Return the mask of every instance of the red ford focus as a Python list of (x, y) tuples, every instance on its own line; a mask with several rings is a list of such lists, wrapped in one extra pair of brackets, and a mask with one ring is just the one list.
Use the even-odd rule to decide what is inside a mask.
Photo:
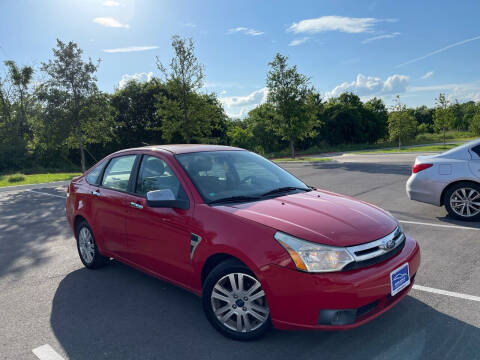
[(406, 295), (413, 284), (420, 262), (419, 244), (404, 234), (397, 221), (387, 212), (367, 203), (344, 196), (311, 188), (275, 164), (251, 152), (232, 147), (201, 145), (165, 145), (119, 151), (107, 157), (69, 185), (66, 211), (69, 222), (77, 240), (78, 251), (83, 264), (90, 269), (100, 268), (113, 258), (202, 296), (204, 310), (210, 323), (225, 336), (245, 340), (258, 338), (272, 326), (281, 329), (346, 329), (358, 326), (382, 314)]

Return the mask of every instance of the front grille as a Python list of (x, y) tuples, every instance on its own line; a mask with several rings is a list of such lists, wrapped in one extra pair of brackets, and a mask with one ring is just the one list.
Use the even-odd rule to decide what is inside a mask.
[[(384, 261), (394, 256), (400, 252), (405, 245), (405, 236), (398, 226), (392, 233), (380, 239), (365, 244), (349, 247), (347, 249), (354, 258), (355, 261), (345, 266), (341, 271), (348, 271), (373, 265)], [(387, 248), (389, 244), (391, 248)]]

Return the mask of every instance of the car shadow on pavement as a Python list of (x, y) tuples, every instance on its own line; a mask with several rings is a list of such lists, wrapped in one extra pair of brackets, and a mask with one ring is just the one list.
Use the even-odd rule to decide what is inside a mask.
[(223, 337), (210, 326), (203, 314), (200, 299), (181, 289), (132, 269), (114, 260), (108, 266), (97, 271), (80, 269), (68, 274), (61, 282), (52, 301), (51, 326), (59, 342), (70, 359), (276, 359), (471, 359), (479, 357), (480, 329), (442, 313), (412, 297), (408, 296), (388, 312), (371, 322), (359, 328), (343, 332), (298, 331), (294, 332), (273, 330), (262, 339), (254, 342), (236, 342)]
[(404, 175), (409, 176), (411, 173), (412, 165), (400, 164), (395, 163), (387, 164), (383, 163), (341, 162), (336, 163), (316, 163), (311, 166), (315, 169), (321, 170), (322, 169), (340, 169), (351, 172), (362, 172), (376, 174), (383, 174)]
[(449, 225), (453, 225), (470, 228), (475, 229), (479, 229), (480, 231), (480, 221), (465, 221), (457, 220), (447, 216), (443, 216), (445, 217), (437, 217), (437, 220)]
[[(7, 275), (19, 276), (28, 268), (39, 265), (46, 260), (49, 242), (54, 238), (72, 236), (65, 218), (65, 200), (61, 197), (65, 197), (65, 191), (53, 188), (38, 188), (34, 191), (28, 190), (17, 192), (4, 192), (0, 194), (0, 277)], [(37, 192), (46, 192), (57, 196), (45, 195)]]

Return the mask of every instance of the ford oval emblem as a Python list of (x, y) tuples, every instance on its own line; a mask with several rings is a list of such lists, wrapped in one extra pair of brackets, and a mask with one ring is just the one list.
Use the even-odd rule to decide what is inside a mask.
[(390, 250), (394, 248), (395, 246), (395, 240), (393, 239), (391, 239), (382, 243), (381, 248), (385, 250)]

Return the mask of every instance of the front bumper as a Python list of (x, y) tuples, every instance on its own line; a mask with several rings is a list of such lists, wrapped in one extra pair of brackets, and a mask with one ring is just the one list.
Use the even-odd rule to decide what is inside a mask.
[[(276, 265), (269, 265), (262, 269), (262, 285), (266, 293), (274, 327), (281, 329), (313, 329), (336, 330), (354, 328), (375, 318), (393, 306), (405, 296), (413, 285), (414, 279), (420, 264), (420, 252), (418, 244), (412, 239), (407, 237), (405, 245), (401, 252), (395, 256), (383, 262), (364, 268), (350, 271), (318, 274), (307, 273)], [(395, 296), (390, 296), (390, 272), (407, 262), (409, 263), (411, 284)], [(330, 309), (356, 309), (354, 319), (347, 325), (327, 325), (321, 320), (326, 311)]]

